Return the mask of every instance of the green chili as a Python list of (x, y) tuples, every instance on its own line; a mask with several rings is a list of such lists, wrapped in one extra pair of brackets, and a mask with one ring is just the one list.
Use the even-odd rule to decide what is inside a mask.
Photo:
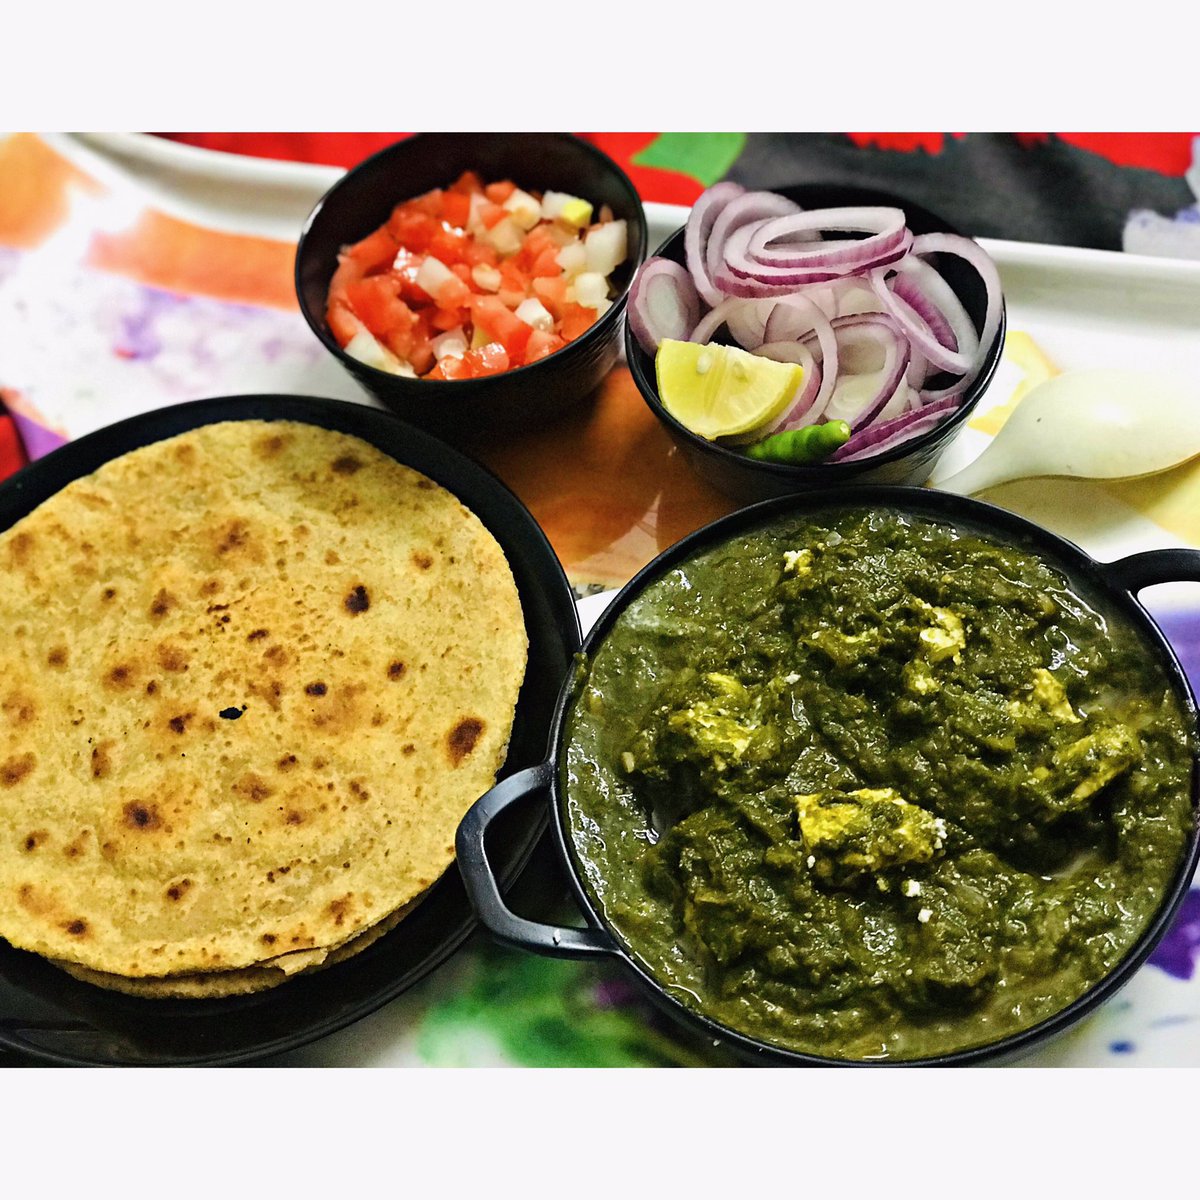
[(844, 420), (833, 420), (817, 425), (812, 425), (775, 434), (749, 446), (746, 451), (748, 456), (757, 460), (797, 465), (815, 463), (824, 460), (851, 437), (850, 426)]

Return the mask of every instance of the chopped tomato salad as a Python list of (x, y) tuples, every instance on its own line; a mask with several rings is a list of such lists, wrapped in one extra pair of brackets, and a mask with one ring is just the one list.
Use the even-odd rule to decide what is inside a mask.
[(563, 192), (529, 193), (509, 181), (485, 184), (475, 173), (466, 171), (454, 184), (400, 203), (385, 224), (355, 244), (343, 248), (329, 291), (325, 319), (344, 351), (368, 365), (396, 374), (439, 380), (471, 379), (495, 374), (544, 359), (587, 331), (612, 304), (610, 276), (627, 256), (627, 226), (605, 208), (595, 215), (591, 203)]

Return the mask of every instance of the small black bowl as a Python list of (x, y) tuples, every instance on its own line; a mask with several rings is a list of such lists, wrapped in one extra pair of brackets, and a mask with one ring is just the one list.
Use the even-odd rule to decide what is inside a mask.
[[(324, 195), (306, 221), (296, 250), (295, 283), (301, 312), (320, 341), (371, 394), (408, 421), (456, 443), (468, 443), (493, 434), (517, 431), (554, 419), (579, 403), (597, 388), (618, 358), (622, 318), (633, 277), (645, 255), (648, 237), (644, 211), (635, 188), (618, 166), (593, 145), (566, 133), (424, 133), (391, 145), (352, 169)], [(362, 239), (384, 223), (398, 203), (453, 182), (468, 169), (490, 182), (509, 178), (526, 190), (567, 192), (591, 201), (597, 211), (605, 204), (628, 225), (628, 256), (611, 278), (618, 293), (609, 309), (581, 336), (539, 362), (482, 379), (446, 381), (405, 378), (369, 366), (345, 353), (325, 323), (326, 298), (341, 248)]]
[[(743, 504), (782, 495), (845, 484), (918, 484), (926, 482), (938, 457), (968, 419), (995, 373), (1004, 343), (1007, 318), (1002, 307), (1000, 324), (982, 370), (964, 395), (963, 403), (935, 428), (891, 450), (861, 461), (800, 466), (757, 461), (732, 448), (705, 439), (689, 430), (666, 411), (659, 399), (654, 357), (646, 352), (626, 326), (626, 354), (631, 373), (646, 403), (702, 478)], [(881, 205), (902, 208), (912, 233), (959, 233), (942, 218), (919, 206), (888, 193), (871, 189), (819, 184), (807, 184), (777, 189), (778, 193), (808, 209)], [(945, 255), (938, 267), (979, 330), (982, 326), (987, 294), (974, 269), (957, 257)], [(653, 253), (684, 265), (684, 229), (679, 229)]]
[[(580, 674), (573, 672), (563, 684), (553, 722), (548, 760), (505, 779), (479, 800), (462, 821), (457, 834), (457, 858), (470, 899), (483, 925), (500, 942), (539, 954), (560, 957), (610, 957), (622, 963), (641, 990), (668, 1015), (751, 1064), (783, 1066), (953, 1066), (1000, 1062), (1018, 1058), (1076, 1023), (1126, 984), (1166, 933), (1188, 890), (1200, 856), (1200, 819), (1193, 827), (1175, 872), (1146, 928), (1121, 960), (1108, 974), (1053, 1015), (1028, 1029), (961, 1049), (920, 1058), (877, 1060), (837, 1058), (792, 1050), (742, 1034), (685, 1004), (645, 966), (607, 918), (572, 834), (566, 787), (568, 719), (577, 695)], [(824, 515), (848, 509), (910, 515), (950, 525), (1035, 554), (1063, 574), (1071, 588), (1100, 611), (1120, 611), (1142, 638), (1147, 656), (1160, 664), (1192, 730), (1197, 730), (1197, 705), (1189, 681), (1165, 637), (1137, 598), (1142, 589), (1167, 581), (1200, 580), (1200, 551), (1189, 549), (1150, 550), (1112, 562), (1097, 561), (1075, 545), (1004, 509), (936, 489), (882, 486), (792, 494), (743, 508), (698, 530), (659, 555), (622, 588), (584, 638), (581, 654), (591, 659), (627, 608), (652, 584), (696, 555), (759, 529), (785, 516)], [(548, 926), (516, 915), (506, 906), (492, 862), (491, 828), (509, 809), (534, 796), (543, 797), (576, 901), (587, 922), (583, 928)], [(1200, 753), (1193, 752), (1190, 788), (1192, 811), (1200, 818)]]

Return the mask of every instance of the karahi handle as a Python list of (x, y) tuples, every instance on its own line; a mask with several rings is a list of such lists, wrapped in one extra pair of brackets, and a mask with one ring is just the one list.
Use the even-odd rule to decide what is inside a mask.
[(1115, 585), (1134, 594), (1146, 587), (1161, 583), (1183, 581), (1200, 581), (1200, 551), (1188, 548), (1168, 548), (1137, 553), (1110, 563), (1101, 564), (1106, 578)]
[(488, 828), (493, 820), (510, 805), (536, 793), (550, 789), (554, 776), (554, 763), (545, 762), (518, 772), (497, 784), (474, 804), (462, 821), (456, 835), (457, 859), (469, 899), (481, 922), (498, 942), (548, 956), (573, 958), (615, 954), (618, 950), (611, 936), (601, 929), (560, 927), (538, 923), (516, 915), (505, 904), (496, 878), (487, 857), (485, 843)]

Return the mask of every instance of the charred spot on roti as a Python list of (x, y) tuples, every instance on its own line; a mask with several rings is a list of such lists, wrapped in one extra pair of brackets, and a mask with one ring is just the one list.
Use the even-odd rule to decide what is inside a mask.
[(14, 787), (28, 777), (35, 767), (37, 759), (34, 753), (30, 752), (11, 756), (0, 763), (0, 783), (5, 787)]
[(156, 658), (159, 665), (163, 670), (174, 673), (181, 673), (189, 670), (189, 663), (188, 656), (182, 648), (172, 643), (165, 642), (158, 645), (156, 652)]
[(231, 720), (238, 720), (245, 711), (245, 707), (230, 706), (224, 709), (220, 710), (219, 715), (222, 719)]
[(417, 747), (412, 743), (407, 743), (402, 746), (402, 755), (409, 756), (415, 753)]
[(294, 768), (297, 764), (298, 760), (296, 754), (288, 754), (279, 759), (276, 765), (278, 770), (284, 774)]
[(274, 945), (277, 939), (275, 934), (271, 933), (265, 933), (260, 936), (262, 943), (269, 946)]
[(274, 789), (268, 781), (258, 774), (251, 772), (247, 772), (234, 784), (232, 789), (237, 795), (250, 802), (257, 803), (270, 798), (274, 793)]
[(166, 616), (178, 603), (177, 599), (165, 588), (160, 588), (153, 599), (150, 606), (150, 614), (153, 619), (159, 620)]
[(363, 466), (362, 461), (353, 454), (343, 454), (332, 461), (331, 468), (335, 473), (343, 475), (352, 475), (358, 472)]
[(320, 697), (326, 695), (328, 689), (326, 684), (321, 681), (315, 681), (305, 686), (305, 692), (309, 695), (315, 697)]
[(483, 720), (478, 717), (462, 717), (450, 731), (447, 738), (449, 757), (452, 765), (457, 766), (473, 751), (485, 727)]
[(133, 801), (125, 804), (122, 810), (123, 821), (126, 826), (133, 829), (146, 831), (160, 828), (163, 824), (161, 815), (155, 805), (140, 801)]
[(253, 446), (254, 453), (264, 459), (271, 459), (278, 456), (287, 446), (291, 440), (290, 434), (273, 433), (257, 440)]
[(216, 551), (218, 555), (225, 556), (246, 548), (250, 541), (250, 525), (244, 518), (233, 518), (226, 521), (217, 532), (216, 539)]
[(32, 853), (48, 840), (49, 836), (49, 831), (44, 829), (39, 829), (31, 831), (27, 834), (23, 842), (23, 848), (26, 853)]
[(406, 664), (400, 660), (394, 660), (389, 663), (387, 670), (388, 678), (392, 680), (399, 680), (406, 673)]
[(326, 565), (338, 565), (342, 561), (336, 550), (330, 549), (326, 551), (324, 558)]
[(247, 636), (247, 641), (257, 641), (267, 637), (269, 634), (268, 630), (264, 628), (259, 628), (250, 632)]
[(34, 549), (35, 541), (34, 535), (27, 531), (21, 531), (13, 536), (9, 544), (9, 555), (11, 563), (18, 566), (25, 566), (28, 562)]
[(352, 614), (357, 614), (367, 611), (370, 605), (369, 596), (366, 587), (360, 584), (351, 589), (344, 601), (345, 608)]
[(81, 918), (76, 918), (68, 922), (64, 923), (63, 927), (66, 932), (71, 935), (77, 937), (85, 936), (88, 932), (89, 927), (87, 922)]
[(178, 714), (170, 718), (167, 723), (169, 727), (175, 734), (180, 735), (185, 734), (189, 722), (195, 714), (191, 712), (187, 712), (182, 714)]
[(26, 692), (15, 688), (7, 694), (0, 705), (0, 709), (10, 724), (19, 726), (28, 724), (34, 721), (37, 713), (37, 705), (33, 696)]
[(182, 899), (192, 887), (192, 881), (188, 878), (183, 878), (167, 887), (165, 894), (169, 900), (177, 902)]
[(127, 663), (118, 663), (109, 669), (103, 678), (104, 684), (111, 690), (127, 690), (134, 682), (134, 667)]
[(69, 653), (68, 649), (65, 645), (60, 644), (50, 647), (47, 656), (47, 664), (52, 667), (58, 668), (67, 666), (69, 661)]
[(427, 570), (431, 568), (433, 564), (433, 557), (429, 553), (422, 551), (414, 551), (411, 556), (412, 561), (417, 568), (421, 570)]
[(113, 766), (113, 751), (117, 743), (112, 740), (106, 740), (94, 745), (91, 754), (91, 774), (93, 779), (102, 780), (111, 773)]
[(116, 595), (116, 588), (109, 586), (104, 588), (101, 594), (102, 601), (108, 602), (114, 599)]
[(342, 926), (351, 910), (353, 898), (353, 893), (349, 893), (344, 896), (330, 902), (327, 910), (329, 916), (338, 927)]
[(147, 683), (145, 690), (147, 695), (155, 695), (158, 689), (157, 681), (152, 680)]
[(286, 825), (293, 826), (302, 824), (305, 819), (305, 814), (297, 809), (291, 809), (286, 812), (284, 822)]

